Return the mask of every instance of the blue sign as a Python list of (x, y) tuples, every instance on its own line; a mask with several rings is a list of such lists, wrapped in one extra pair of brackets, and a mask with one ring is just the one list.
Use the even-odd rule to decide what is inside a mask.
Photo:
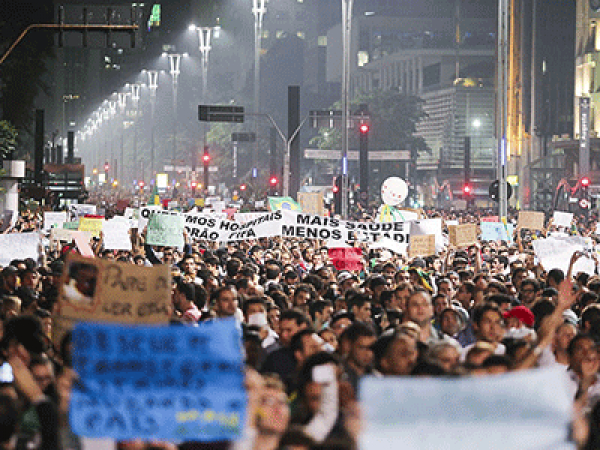
[(90, 323), (79, 323), (73, 331), (74, 367), (81, 380), (73, 386), (70, 410), (71, 427), (76, 434), (92, 438), (105, 437), (121, 440), (142, 439), (155, 439), (173, 441), (203, 441), (232, 440), (240, 437), (244, 426), (247, 398), (244, 386), (243, 361), (240, 330), (234, 319), (209, 322), (196, 327), (136, 326)]
[(509, 243), (512, 243), (513, 230), (514, 226), (510, 223), (506, 225), (501, 222), (480, 222), (481, 234), (481, 241), (505, 241)]

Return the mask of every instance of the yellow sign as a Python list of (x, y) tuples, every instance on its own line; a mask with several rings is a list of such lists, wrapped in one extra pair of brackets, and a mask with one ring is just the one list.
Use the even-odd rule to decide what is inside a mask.
[(205, 200), (202, 198), (198, 198), (196, 199), (195, 200), (195, 206), (204, 207), (205, 203)]
[(85, 231), (89, 232), (92, 237), (99, 238), (103, 227), (104, 219), (102, 218), (96, 218), (84, 217), (80, 219), (78, 231)]
[(519, 184), (519, 179), (518, 175), (511, 175), (506, 177), (508, 183), (513, 186), (518, 186)]

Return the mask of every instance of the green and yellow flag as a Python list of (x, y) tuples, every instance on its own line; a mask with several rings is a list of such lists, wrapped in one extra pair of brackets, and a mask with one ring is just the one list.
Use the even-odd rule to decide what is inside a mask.
[(270, 211), (284, 210), (288, 210), (302, 212), (302, 209), (300, 205), (290, 197), (268, 197), (268, 203)]
[(161, 205), (159, 193), (158, 194), (158, 189), (156, 185), (154, 185), (150, 198), (147, 204), (150, 205)]

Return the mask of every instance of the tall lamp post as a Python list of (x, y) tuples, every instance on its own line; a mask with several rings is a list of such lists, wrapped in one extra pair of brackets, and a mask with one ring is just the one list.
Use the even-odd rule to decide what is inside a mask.
[[(260, 113), (260, 57), (263, 28), (263, 20), (266, 13), (266, 0), (252, 0), (253, 4), (252, 11), (255, 21), (255, 38), (254, 85), (254, 110), (256, 114)], [(258, 138), (255, 142), (254, 150), (252, 160), (252, 175), (256, 174), (256, 162), (258, 150)], [(255, 127), (259, 127), (257, 123)]]
[(180, 68), (181, 66), (181, 59), (188, 56), (187, 52), (182, 54), (177, 53), (163, 53), (163, 57), (168, 57), (170, 65), (170, 73), (172, 77), (173, 89), (173, 156), (173, 164), (174, 166), (177, 152), (177, 110), (178, 88), (178, 79), (181, 72)]
[(348, 214), (348, 193), (349, 189), (348, 176), (348, 119), (349, 97), (350, 54), (351, 32), (353, 0), (342, 0), (342, 14), (343, 54), (342, 77), (342, 150), (341, 173), (342, 177), (341, 190), (341, 212), (342, 218), (347, 218)]
[(138, 161), (137, 142), (140, 110), (139, 107), (140, 95), (142, 84), (134, 83), (130, 85), (134, 111), (135, 111), (134, 131), (133, 150), (133, 166), (132, 175), (135, 177), (138, 170)]

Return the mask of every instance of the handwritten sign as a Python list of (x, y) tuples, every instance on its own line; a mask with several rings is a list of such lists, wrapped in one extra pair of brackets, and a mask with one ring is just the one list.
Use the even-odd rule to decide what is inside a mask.
[(346, 248), (329, 248), (328, 253), (332, 263), (338, 271), (344, 270), (351, 271), (363, 270), (363, 264), (362, 251), (360, 248), (348, 247)]
[(477, 226), (474, 224), (468, 223), (470, 224), (465, 224), (453, 226), (448, 227), (449, 240), (451, 244), (457, 247), (467, 247), (477, 243)]
[(96, 218), (84, 217), (80, 219), (78, 229), (78, 231), (86, 231), (90, 233), (92, 237), (99, 238), (103, 228), (104, 220), (103, 218)]
[[(568, 270), (570, 259), (574, 252), (583, 252), (585, 248), (590, 248), (584, 237), (577, 236), (566, 236), (564, 237), (555, 236), (544, 239), (539, 239), (532, 241), (535, 254), (546, 271), (556, 268), (561, 269), (565, 274)], [(573, 268), (573, 273), (585, 272), (593, 276), (595, 267), (594, 260), (585, 256), (578, 259)]]
[(116, 250), (125, 250), (129, 251), (132, 249), (131, 240), (129, 234), (129, 221), (125, 219), (112, 219), (104, 223), (103, 236), (104, 247), (107, 249)]
[(67, 215), (66, 211), (58, 212), (45, 211), (44, 214), (44, 230), (47, 231), (53, 228), (58, 228), (62, 227), (62, 224), (67, 221)]
[(320, 216), (324, 216), (323, 194), (318, 192), (311, 193), (305, 192), (298, 192), (298, 202), (301, 206), (303, 212), (308, 214)]
[(37, 261), (39, 257), (39, 253), (40, 235), (37, 233), (10, 233), (8, 234), (0, 234), (0, 264), (2, 267), (9, 265), (12, 260), (17, 259), (22, 260), (28, 258), (32, 258)]
[(244, 428), (246, 403), (240, 330), (233, 319), (204, 323), (197, 327), (122, 326), (103, 324), (79, 324), (73, 332), (74, 355), (73, 363), (80, 380), (73, 389), (69, 414), (73, 431), (78, 435), (89, 437), (108, 437), (119, 440), (154, 439), (177, 441), (200, 441), (233, 440), (240, 437)]
[[(441, 449), (450, 450), (479, 449), (518, 449), (537, 450), (574, 448), (568, 444), (567, 435), (572, 414), (572, 400), (567, 393), (568, 374), (563, 368), (545, 368), (487, 377), (442, 378), (428, 377), (387, 377), (383, 378), (367, 377), (361, 380), (360, 389), (364, 428), (358, 445), (364, 450), (376, 450), (399, 447), (417, 450)], [(520, 433), (515, 433), (510, 430), (524, 430)]]
[(148, 224), (150, 217), (157, 214), (170, 215), (179, 215), (180, 213), (176, 211), (163, 210), (161, 206), (155, 205), (151, 205), (140, 208), (139, 212), (138, 229), (143, 230)]
[(420, 256), (430, 256), (436, 254), (435, 241), (435, 235), (431, 234), (427, 235), (410, 235), (409, 257), (413, 258)]
[(527, 229), (532, 230), (544, 230), (544, 225), (545, 217), (543, 212), (525, 211), (520, 211), (518, 218), (518, 227)]
[(442, 218), (436, 218), (430, 219), (418, 220), (410, 222), (410, 235), (428, 235), (430, 234), (435, 236), (435, 248), (436, 252), (442, 252), (444, 245), (444, 241), (442, 233)]
[(509, 223), (505, 226), (503, 223), (497, 222), (481, 222), (480, 226), (481, 230), (481, 241), (505, 241), (511, 243), (513, 234), (513, 225)]
[(183, 217), (179, 215), (169, 215), (155, 214), (150, 217), (148, 224), (146, 242), (150, 245), (154, 245), (174, 247), (183, 247), (184, 243), (183, 235), (184, 225)]
[(553, 211), (553, 224), (557, 227), (571, 228), (571, 223), (573, 219), (573, 213), (557, 211)]
[(73, 230), (78, 230), (79, 226), (79, 219), (76, 219), (78, 220), (63, 223), (62, 227), (64, 228), (62, 229)]
[(89, 321), (137, 324), (163, 324), (168, 322), (171, 303), (171, 274), (167, 265), (158, 265), (151, 267), (145, 267), (100, 259), (89, 259), (69, 253), (59, 288), (58, 310), (56, 316), (53, 337), (57, 344), (64, 335), (78, 321)]

